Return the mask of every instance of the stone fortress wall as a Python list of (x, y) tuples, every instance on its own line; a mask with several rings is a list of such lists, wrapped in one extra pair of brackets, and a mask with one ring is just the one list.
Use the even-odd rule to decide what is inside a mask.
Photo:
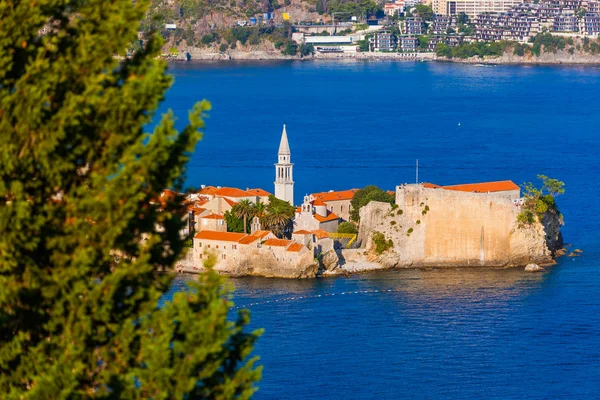
[(393, 240), (393, 248), (379, 257), (378, 261), (387, 267), (400, 266), (500, 266), (523, 265), (529, 262), (547, 264), (552, 262), (551, 252), (546, 243), (544, 226), (538, 223), (526, 228), (519, 228), (516, 221), (520, 208), (506, 195), (487, 193), (470, 193), (439, 189), (426, 188), (421, 185), (403, 185), (396, 189), (396, 208), (384, 203), (371, 202), (360, 210), (361, 220), (358, 241), (363, 248), (372, 249), (372, 233), (376, 231), (384, 234), (385, 238)]

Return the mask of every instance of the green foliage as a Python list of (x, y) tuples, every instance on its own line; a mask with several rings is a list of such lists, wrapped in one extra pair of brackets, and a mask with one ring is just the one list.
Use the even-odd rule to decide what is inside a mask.
[(426, 36), (422, 35), (424, 36), (420, 36), (416, 37), (418, 38), (419, 49), (424, 50), (426, 50), (428, 45), (429, 40), (428, 36)]
[(360, 218), (359, 212), (362, 207), (373, 201), (385, 202), (390, 204), (394, 204), (394, 196), (387, 193), (378, 187), (373, 185), (370, 185), (357, 191), (353, 196), (351, 203), (352, 209), (350, 213), (350, 219), (353, 221), (358, 222)]
[[(0, 2), (0, 132), (0, 285), (0, 391), (2, 399), (82, 399), (87, 398), (150, 399), (250, 398), (261, 373), (248, 358), (259, 332), (245, 333), (249, 313), (239, 312), (236, 322), (228, 321), (231, 287), (214, 272), (203, 273), (182, 292), (165, 301), (173, 276), (158, 271), (169, 270), (186, 253), (185, 240), (179, 233), (187, 210), (180, 198), (156, 202), (165, 187), (180, 191), (184, 180), (187, 162), (201, 136), (202, 120), (211, 105), (205, 101), (197, 103), (189, 114), (189, 123), (180, 131), (176, 130), (172, 112), (165, 113), (152, 132), (145, 132), (173, 79), (165, 73), (167, 65), (158, 58), (163, 42), (159, 36), (148, 35), (143, 48), (132, 57), (119, 62), (113, 55), (122, 55), (129, 43), (137, 39), (138, 22), (145, 17), (148, 1), (114, 0), (61, 1), (43, 0), (36, 2)], [(44, 36), (38, 34), (49, 20), (54, 22)]]
[(357, 234), (358, 230), (355, 224), (351, 222), (343, 222), (339, 224), (337, 231), (338, 233), (349, 234)]
[(219, 47), (219, 51), (222, 53), (226, 51), (227, 51), (228, 47), (229, 46), (225, 43), (222, 43)]
[(415, 7), (415, 11), (414, 13), (419, 15), (420, 17), (426, 21), (431, 21), (433, 18), (434, 13), (430, 5), (420, 4), (416, 4)]
[[(228, 232), (242, 233), (245, 231), (243, 219), (236, 217), (235, 214), (230, 211), (226, 211), (224, 215), (225, 221), (227, 224), (227, 228)], [(250, 227), (246, 224), (246, 230)]]
[(462, 12), (458, 14), (457, 19), (458, 24), (463, 25), (465, 25), (469, 23), (469, 19), (468, 15), (463, 12)]
[(299, 53), (303, 56), (313, 55), (315, 51), (314, 46), (311, 44), (301, 44), (298, 49)]
[(542, 181), (542, 185), (539, 189), (533, 183), (529, 182), (523, 184), (523, 192), (524, 202), (522, 209), (517, 218), (519, 226), (529, 225), (533, 223), (536, 219), (541, 220), (545, 214), (549, 212), (561, 216), (560, 211), (555, 201), (555, 197), (565, 193), (565, 186), (564, 182), (542, 175), (536, 176)]
[(394, 247), (393, 241), (390, 239), (386, 239), (383, 233), (376, 231), (372, 232), (372, 241), (375, 247), (374, 250), (376, 254), (381, 255), (386, 251)]
[(328, 3), (327, 10), (328, 13), (340, 13), (340, 15), (335, 15), (336, 20), (348, 21), (353, 16), (358, 16), (356, 17), (376, 15), (381, 8), (372, 0), (334, 0)]
[(243, 220), (243, 226), (244, 228), (243, 233), (247, 233), (247, 227), (250, 220), (254, 215), (254, 205), (247, 199), (243, 199), (232, 207), (231, 211), (233, 215)]
[(409, 235), (413, 232), (413, 228), (409, 228), (407, 231), (408, 236)]
[(466, 24), (460, 24), (458, 25), (458, 29), (459, 33), (464, 35), (471, 36), (475, 34), (475, 29), (474, 25), (465, 23)]
[(485, 43), (483, 42), (465, 43), (455, 47), (450, 47), (440, 42), (436, 47), (436, 55), (451, 58), (461, 58), (463, 59), (477, 56), (481, 58), (488, 56), (496, 57), (502, 55), (507, 47), (510, 45), (510, 42), (502, 41), (498, 42)]
[(282, 54), (285, 55), (292, 56), (296, 55), (298, 51), (298, 47), (296, 43), (291, 40), (287, 40), (284, 49), (282, 50)]
[(542, 52), (549, 53), (555, 53), (559, 50), (565, 49), (566, 43), (566, 38), (559, 36), (554, 36), (551, 34), (546, 32), (542, 32), (537, 34), (533, 40), (533, 44), (531, 48), (531, 52), (535, 55), (539, 57)]
[(218, 34), (214, 33), (210, 33), (205, 35), (201, 37), (201, 43), (204, 45), (209, 45), (217, 41), (219, 38)]
[(266, 207), (267, 214), (264, 219), (266, 227), (267, 228), (273, 231), (273, 233), (279, 237), (289, 237), (293, 228), (292, 221), (295, 215), (295, 208), (287, 202), (279, 199), (272, 195), (269, 195), (269, 203)]

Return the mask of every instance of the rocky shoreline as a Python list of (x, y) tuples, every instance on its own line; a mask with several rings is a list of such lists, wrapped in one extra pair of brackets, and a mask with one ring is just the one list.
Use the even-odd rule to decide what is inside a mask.
[(270, 61), (317, 61), (321, 60), (346, 62), (359, 61), (387, 61), (410, 62), (430, 62), (434, 61), (448, 63), (494, 65), (574, 65), (578, 66), (585, 65), (600, 65), (600, 55), (580, 54), (571, 54), (565, 51), (560, 51), (556, 53), (545, 53), (537, 57), (531, 55), (519, 56), (507, 53), (499, 57), (487, 57), (481, 58), (476, 56), (466, 59), (439, 57), (432, 53), (416, 53), (412, 54), (398, 53), (331, 53), (327, 54), (319, 53), (308, 57), (282, 55), (279, 51), (231, 51), (226, 53), (204, 52), (197, 49), (188, 49), (188, 51), (165, 58), (169, 61), (178, 62), (187, 61), (186, 53), (190, 54), (190, 62), (218, 62), (241, 61), (255, 62)]

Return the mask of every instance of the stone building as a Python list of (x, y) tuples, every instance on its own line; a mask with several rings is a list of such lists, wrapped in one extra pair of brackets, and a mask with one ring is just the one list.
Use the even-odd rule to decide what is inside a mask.
[(312, 200), (310, 195), (304, 196), (304, 202), (296, 211), (293, 223), (293, 231), (304, 230), (310, 231), (317, 230), (323, 230), (327, 232), (336, 232), (340, 221), (339, 216), (327, 209), (327, 204), (319, 199)]
[(291, 162), (291, 154), (286, 131), (286, 127), (284, 124), (278, 152), (278, 162), (275, 166), (276, 172), (276, 179), (274, 183), (275, 187), (275, 197), (288, 202), (292, 205), (294, 204), (294, 192), (293, 169), (293, 165)]
[(351, 202), (352, 198), (359, 189), (349, 189), (351, 190), (337, 191), (333, 191), (313, 193), (310, 196), (312, 200), (319, 200), (325, 203), (329, 211), (339, 216), (342, 221), (350, 221)]

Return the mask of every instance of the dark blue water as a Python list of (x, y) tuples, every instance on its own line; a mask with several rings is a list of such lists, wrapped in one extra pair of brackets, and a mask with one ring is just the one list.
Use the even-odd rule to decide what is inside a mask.
[[(419, 159), (420, 180), (443, 184), (510, 179), (520, 183), (544, 174), (564, 180), (568, 192), (558, 199), (566, 224), (563, 231), (567, 242), (584, 250), (583, 257), (562, 259), (547, 274), (531, 275), (518, 270), (468, 270), (394, 271), (348, 277), (300, 281), (253, 279), (235, 279), (237, 305), (270, 300), (269, 304), (252, 305), (253, 326), (266, 328), (256, 348), (265, 372), (256, 399), (349, 398), (402, 398), (577, 399), (600, 398), (600, 239), (599, 116), (600, 68), (498, 66), (494, 67), (425, 63), (301, 63), (172, 65), (176, 81), (163, 106), (174, 110), (182, 125), (193, 102), (207, 97), (213, 104), (205, 136), (190, 163), (187, 183), (272, 189), (277, 150), (283, 122), (287, 124), (293, 162), (297, 203), (305, 193), (375, 184), (388, 189), (415, 179), (414, 162)], [(177, 279), (174, 290), (182, 289), (185, 276)], [(379, 293), (341, 294), (351, 291), (375, 291)], [(297, 299), (273, 304), (273, 300), (291, 297)]]

